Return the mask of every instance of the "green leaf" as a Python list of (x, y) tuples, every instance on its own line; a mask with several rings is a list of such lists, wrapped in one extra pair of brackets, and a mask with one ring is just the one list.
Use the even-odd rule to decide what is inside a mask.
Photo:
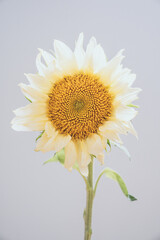
[(136, 201), (137, 200), (134, 196), (130, 195), (128, 195), (128, 198), (132, 201)]
[(126, 105), (129, 107), (139, 108), (139, 106), (131, 104)]
[(36, 139), (36, 141), (40, 138), (41, 138), (44, 132), (44, 129)]
[(127, 197), (132, 201), (138, 200), (136, 198), (131, 195), (128, 194), (128, 191), (126, 186), (123, 180), (120, 175), (113, 170), (109, 168), (107, 168), (104, 170), (104, 174), (109, 178), (116, 181), (119, 185), (122, 191), (126, 197)]
[(52, 157), (48, 160), (43, 163), (44, 164), (50, 163), (53, 162), (61, 162), (59, 163), (64, 164), (65, 158), (65, 153), (63, 148), (61, 151), (60, 149), (60, 151), (55, 153), (53, 157)]
[(28, 98), (25, 96), (26, 99), (31, 103), (33, 102)]

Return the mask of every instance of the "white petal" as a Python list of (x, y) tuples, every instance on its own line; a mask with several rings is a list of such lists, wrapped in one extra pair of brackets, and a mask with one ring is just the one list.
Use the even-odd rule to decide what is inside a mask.
[(71, 141), (66, 145), (65, 150), (65, 161), (64, 166), (70, 171), (71, 171), (74, 164), (77, 158), (77, 153), (75, 145), (76, 144), (72, 141)]
[(137, 112), (138, 111), (136, 111), (132, 108), (131, 107), (123, 106), (122, 105), (120, 106), (116, 109), (116, 113), (115, 114), (117, 119), (121, 120), (122, 121), (129, 121), (131, 120), (136, 116)]
[(111, 144), (115, 145), (117, 147), (123, 151), (128, 157), (130, 160), (131, 158), (131, 156), (127, 148), (121, 144), (119, 144), (115, 142), (111, 141)]
[(41, 151), (44, 146), (48, 141), (49, 139), (46, 133), (44, 132), (42, 136), (40, 136), (42, 137), (38, 139), (36, 146), (35, 151)]
[(76, 67), (76, 60), (74, 55), (70, 48), (62, 42), (57, 40), (54, 41), (54, 46), (56, 58), (58, 62), (58, 65), (68, 74), (72, 72), (72, 71), (76, 69), (77, 65)]
[(48, 95), (45, 94), (35, 89), (29, 85), (28, 85), (21, 83), (19, 85), (23, 94), (32, 101), (36, 101), (45, 102), (48, 100)]
[(94, 50), (93, 55), (93, 63), (94, 73), (100, 72), (99, 71), (99, 70), (105, 67), (107, 63), (106, 58), (106, 56), (103, 49), (100, 45), (97, 45)]
[(41, 58), (42, 54), (40, 52), (37, 56), (36, 60), (36, 64), (38, 72), (40, 75), (45, 76), (46, 71), (47, 69), (45, 65), (41, 62)]
[[(106, 84), (110, 84), (111, 82), (113, 85), (113, 78), (114, 74), (119, 74), (120, 70), (122, 69), (121, 64), (120, 66), (122, 59), (125, 57), (122, 54), (123, 50), (119, 51), (118, 53), (112, 60), (108, 61), (106, 65), (99, 73), (101, 76), (101, 77), (104, 81), (105, 82), (106, 80)], [(116, 79), (117, 81), (117, 76)]]
[(89, 42), (87, 46), (86, 53), (88, 56), (92, 55), (94, 50), (97, 45), (96, 39), (93, 37), (92, 37)]
[(44, 79), (46, 78), (37, 74), (25, 74), (25, 75), (27, 78), (32, 87), (38, 90), (41, 90), (42, 92), (46, 92), (46, 93), (51, 89), (52, 85), (52, 83), (46, 79)]
[(54, 56), (47, 52), (39, 48), (40, 49), (38, 49), (43, 57), (46, 64), (48, 65), (54, 61), (55, 61), (55, 60)]
[[(16, 117), (12, 120), (11, 124), (12, 123), (14, 129), (17, 130), (15, 129), (19, 130), (20, 128), (24, 130), (23, 131), (40, 131), (44, 130), (46, 122), (48, 121), (48, 118), (44, 116), (39, 116), (41, 117)], [(24, 129), (23, 128), (24, 126)]]
[(33, 131), (31, 129), (27, 127), (22, 125), (12, 124), (12, 126), (11, 126), (13, 130), (18, 131)]
[(24, 107), (19, 108), (13, 111), (17, 117), (18, 116), (20, 117), (27, 116), (31, 116), (29, 117), (39, 115), (46, 114), (47, 107), (45, 103), (31, 103), (29, 104)]
[(141, 93), (141, 89), (139, 88), (130, 88), (125, 92), (127, 93), (121, 94), (120, 95), (116, 97), (116, 100), (121, 102), (122, 104), (127, 105), (136, 100), (137, 98), (138, 100), (138, 96), (137, 96), (140, 91)]
[(123, 125), (127, 128), (128, 132), (129, 132), (138, 138), (138, 136), (136, 131), (133, 126), (131, 122), (123, 122)]
[(87, 138), (86, 141), (88, 152), (91, 154), (96, 155), (96, 156), (104, 150), (101, 140), (100, 136), (96, 134), (91, 135), (93, 136)]
[(76, 43), (75, 50), (74, 52), (77, 63), (79, 69), (81, 69), (84, 63), (85, 51), (84, 53), (83, 44), (83, 40), (84, 36), (82, 32), (79, 36), (79, 37)]
[(93, 52), (97, 44), (96, 39), (93, 37), (92, 37), (89, 42), (87, 46), (86, 53), (85, 57), (84, 64), (83, 68), (87, 70), (93, 70)]

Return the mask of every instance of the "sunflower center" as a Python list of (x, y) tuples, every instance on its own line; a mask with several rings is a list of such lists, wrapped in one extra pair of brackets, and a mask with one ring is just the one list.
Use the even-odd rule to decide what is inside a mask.
[(65, 135), (69, 135), (75, 140), (82, 140), (87, 138), (90, 134), (98, 132), (98, 128), (106, 121), (111, 117), (113, 109), (113, 97), (109, 91), (109, 88), (104, 86), (99, 77), (93, 74), (86, 74), (82, 72), (71, 75), (68, 75), (59, 80), (57, 83), (55, 83), (49, 95), (48, 108), (48, 116), (53, 125), (58, 132)]
[(74, 107), (76, 111), (80, 111), (84, 106), (84, 101), (82, 100), (76, 100), (74, 103)]

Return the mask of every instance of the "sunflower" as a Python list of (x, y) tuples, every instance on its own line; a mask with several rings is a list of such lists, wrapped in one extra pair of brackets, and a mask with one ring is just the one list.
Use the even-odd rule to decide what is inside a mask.
[[(85, 52), (83, 48), (83, 34), (81, 33), (76, 43), (74, 52), (62, 42), (57, 40), (54, 41), (54, 54), (49, 53), (41, 49), (36, 60), (36, 65), (38, 70), (38, 74), (26, 74), (29, 84), (19, 84), (24, 95), (29, 99), (31, 103), (14, 111), (16, 116), (12, 121), (12, 129), (19, 131), (43, 131), (37, 142), (35, 150), (45, 152), (52, 151), (57, 152), (64, 148), (65, 152), (65, 159), (64, 166), (71, 171), (76, 162), (83, 176), (88, 174), (88, 165), (91, 160), (91, 155), (94, 155), (103, 165), (104, 159), (104, 150), (107, 144), (107, 139), (113, 142), (123, 144), (118, 134), (126, 134), (129, 132), (136, 135), (131, 121), (138, 112), (133, 108), (132, 102), (136, 99), (140, 89), (131, 87), (136, 77), (129, 69), (123, 67), (121, 63), (124, 57), (122, 49), (112, 60), (108, 61), (102, 47), (96, 41), (94, 37), (91, 38)], [(41, 59), (43, 56), (43, 63)]]

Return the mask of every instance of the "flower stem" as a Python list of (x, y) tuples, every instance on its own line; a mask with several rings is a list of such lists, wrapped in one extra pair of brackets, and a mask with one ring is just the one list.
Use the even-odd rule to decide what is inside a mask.
[(84, 240), (91, 240), (92, 230), (91, 226), (92, 222), (92, 210), (94, 194), (93, 189), (93, 157), (91, 157), (91, 161), (89, 165), (88, 166), (88, 170), (89, 170), (88, 174), (88, 178), (87, 178), (89, 186), (90, 187), (86, 187), (86, 209), (84, 211), (84, 217), (85, 227), (85, 231)]

